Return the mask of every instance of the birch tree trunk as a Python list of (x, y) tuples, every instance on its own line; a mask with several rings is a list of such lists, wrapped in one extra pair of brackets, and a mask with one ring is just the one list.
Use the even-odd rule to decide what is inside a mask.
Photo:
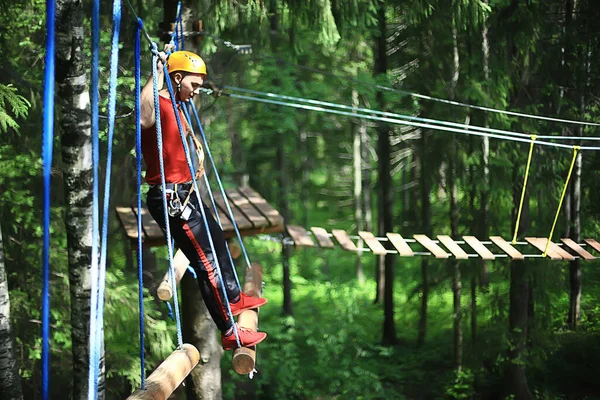
[[(57, 59), (56, 78), (58, 90), (57, 94), (63, 104), (60, 121), (62, 162), (66, 205), (65, 223), (67, 232), (67, 241), (71, 308), (73, 375), (73, 399), (88, 399), (90, 293), (90, 280), (92, 233), (92, 162), (90, 104), (88, 81), (86, 70), (88, 63), (84, 50), (83, 21), (84, 15), (83, 4), (77, 0), (56, 0), (57, 12)], [(98, 391), (98, 398), (104, 398), (104, 354), (102, 351)]]
[[(570, 238), (578, 243), (581, 239), (581, 217), (580, 213), (581, 203), (581, 184), (582, 162), (582, 154), (580, 151), (577, 156), (574, 168), (573, 181), (570, 188), (571, 209), (568, 218), (570, 225)], [(567, 325), (569, 329), (576, 331), (581, 315), (582, 272), (579, 258), (570, 262), (569, 271), (570, 292), (569, 293), (569, 308), (567, 318)], [(580, 51), (577, 57), (585, 59), (577, 86), (579, 90), (579, 115), (584, 116), (586, 107), (586, 91), (590, 77), (590, 68), (591, 56), (588, 49), (587, 54), (583, 55)], [(587, 12), (588, 4), (587, 0), (580, 3), (580, 12)], [(583, 126), (577, 127), (577, 136), (584, 136), (584, 131)], [(589, 18), (586, 18), (586, 31), (589, 24)]]
[(10, 302), (7, 276), (4, 261), (4, 254), (1, 227), (0, 229), (0, 398), (8, 400), (22, 400), (23, 396), (18, 364), (15, 354), (15, 350), (10, 318)]
[[(362, 209), (362, 199), (363, 195), (362, 180), (362, 165), (361, 138), (363, 129), (367, 130), (365, 120), (361, 119), (352, 125), (353, 129), (353, 157), (354, 195), (355, 219), (357, 231), (364, 231), (364, 223)], [(357, 280), (362, 283), (365, 281), (365, 278), (362, 261), (362, 251), (358, 251), (356, 259), (356, 270)], [(353, 88), (352, 95), (352, 103), (353, 107), (359, 107), (359, 101), (358, 92)], [(362, 248), (362, 239), (357, 247)]]
[[(482, 158), (483, 180), (483, 187), (481, 193), (481, 234), (483, 239), (487, 239), (489, 235), (489, 200), (490, 178), (489, 158), (490, 156), (490, 144), (488, 136), (483, 136), (482, 141)], [(490, 82), (490, 73), (489, 64), (490, 50), (488, 29), (488, 20), (482, 24), (482, 57), (483, 71), (485, 86), (486, 93)], [(487, 261), (481, 259), (480, 284), (483, 289), (487, 290), (489, 283), (489, 273)], [(483, 111), (484, 126), (489, 128), (487, 113)], [(482, 0), (484, 4), (488, 4), (490, 0)]]

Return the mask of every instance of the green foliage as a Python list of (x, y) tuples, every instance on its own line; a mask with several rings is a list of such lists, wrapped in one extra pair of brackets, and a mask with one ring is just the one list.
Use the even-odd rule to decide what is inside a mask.
[(15, 119), (27, 117), (28, 110), (31, 105), (26, 98), (18, 94), (16, 88), (11, 85), (4, 85), (0, 84), (0, 132), (6, 132), (10, 128), (18, 131), (19, 126)]

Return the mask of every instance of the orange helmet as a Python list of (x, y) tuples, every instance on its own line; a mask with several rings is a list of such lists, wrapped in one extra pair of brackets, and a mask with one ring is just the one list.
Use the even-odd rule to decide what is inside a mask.
[(178, 71), (189, 72), (187, 73), (207, 74), (206, 65), (203, 59), (194, 53), (187, 51), (176, 51), (171, 54), (168, 58), (167, 63), (167, 67), (169, 74)]

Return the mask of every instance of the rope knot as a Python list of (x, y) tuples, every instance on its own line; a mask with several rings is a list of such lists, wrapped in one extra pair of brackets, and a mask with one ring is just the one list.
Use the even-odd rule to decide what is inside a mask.
[(137, 20), (138, 27), (141, 29), (143, 29), (144, 25), (144, 24), (141, 18), (138, 17)]

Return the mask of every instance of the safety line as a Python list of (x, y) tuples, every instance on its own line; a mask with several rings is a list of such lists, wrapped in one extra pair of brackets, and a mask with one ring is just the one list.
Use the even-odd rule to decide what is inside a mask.
[(89, 350), (88, 381), (88, 399), (94, 399), (94, 387), (98, 377), (96, 366), (96, 354), (93, 350), (96, 345), (96, 334), (95, 323), (97, 315), (99, 252), (99, 165), (100, 161), (99, 128), (99, 53), (100, 31), (100, 0), (92, 0), (92, 16), (91, 21), (92, 37), (91, 86), (91, 135), (92, 157), (92, 232), (90, 278), (90, 328), (88, 346)]
[(221, 194), (224, 199), (229, 218), (231, 219), (242, 252), (248, 269), (251, 269), (251, 263), (244, 244), (238, 225), (235, 221), (232, 209), (228, 200), (219, 174), (211, 152), (208, 143), (207, 138), (201, 123), (195, 103), (191, 100), (191, 107), (195, 117), (206, 151), (206, 153), (212, 165), (216, 180), (217, 180)]
[[(232, 93), (221, 93), (221, 95), (229, 96), (233, 98), (278, 105), (295, 108), (349, 116), (356, 118), (387, 122), (394, 124), (404, 125), (442, 131), (446, 131), (477, 136), (485, 136), (510, 141), (526, 143), (531, 143), (533, 140), (517, 137), (511, 137), (475, 131), (463, 130), (450, 127), (433, 125), (384, 117), (378, 117), (367, 115), (347, 112), (315, 106), (265, 99), (250, 96), (240, 95)], [(537, 141), (537, 144), (552, 147), (572, 149), (571, 145), (541, 141)], [(579, 150), (596, 151), (600, 150), (600, 147), (586, 146), (581, 146)], [(212, 93), (211, 89), (201, 91), (208, 94)]]
[(104, 315), (103, 314), (105, 298), (106, 269), (108, 240), (108, 233), (110, 202), (110, 196), (112, 165), (112, 151), (115, 125), (116, 95), (118, 70), (119, 42), (121, 15), (121, 0), (113, 0), (113, 7), (112, 32), (110, 63), (109, 85), (108, 98), (108, 122), (107, 149), (104, 190), (102, 229), (100, 252), (100, 261), (98, 273), (98, 289), (97, 294), (97, 311), (95, 325), (95, 331), (94, 366), (95, 371), (94, 388), (94, 399), (98, 399), (98, 382), (100, 371), (100, 363), (103, 346)]
[(55, 80), (55, 4), (54, 0), (46, 0), (46, 45), (44, 83), (44, 101), (42, 150), (44, 195), (43, 200), (43, 223), (42, 286), (42, 392), (42, 400), (48, 400), (49, 396), (50, 355), (49, 351), (50, 323), (50, 295), (49, 291), (50, 281), (50, 230), (51, 208), (51, 171), (53, 155), (54, 127), (54, 102)]
[[(205, 185), (208, 190), (207, 190), (215, 215), (216, 220), (222, 231), (223, 229), (220, 215), (216, 202), (212, 193), (212, 189), (206, 172), (204, 172), (203, 175)], [(192, 137), (194, 133), (192, 121), (186, 104), (182, 102), (180, 102), (181, 109), (183, 110), (186, 121), (191, 130), (190, 141), (195, 147), (195, 142)], [(234, 261), (229, 247), (228, 241), (225, 241), (225, 245), (227, 254), (230, 262), (233, 267), (233, 271), (237, 286), (241, 287), (237, 274)], [(201, 151), (203, 150), (196, 147), (197, 151)], [(235, 219), (232, 219), (232, 223), (235, 224)], [(192, 165), (194, 165), (194, 161), (192, 158)], [(195, 153), (191, 152), (192, 156)], [(224, 196), (224, 200), (227, 201), (227, 200)], [(188, 145), (189, 148), (192, 145)]]
[(138, 236), (137, 240), (138, 254), (138, 287), (139, 309), (140, 356), (141, 390), (145, 390), (145, 331), (144, 326), (145, 319), (143, 285), (143, 240), (142, 213), (139, 211), (142, 210), (142, 163), (141, 140), (141, 76), (141, 68), (140, 35), (143, 24), (142, 20), (138, 18), (136, 27), (135, 38), (135, 100), (136, 122), (136, 165), (137, 187), (137, 220)]
[(579, 146), (573, 146), (573, 156), (567, 177), (561, 196), (557, 210), (554, 220), (546, 245), (545, 250), (543, 254), (544, 258), (546, 256), (555, 228), (558, 219), (560, 214), (560, 212), (563, 202), (573, 170), (579, 149)]
[[(163, 145), (162, 128), (160, 114), (160, 105), (158, 81), (158, 52), (155, 42), (153, 45), (152, 70), (153, 76), (153, 87), (155, 114), (155, 121), (157, 141), (157, 147), (158, 153), (162, 193), (163, 210), (165, 221), (165, 227), (169, 266), (169, 278), (171, 282), (174, 303), (177, 334), (178, 348), (182, 348), (183, 344), (178, 297), (173, 262), (173, 250), (169, 216), (168, 211), (168, 206), (166, 196), (166, 184), (164, 168)], [(169, 77), (165, 67), (165, 80), (169, 82)]]
[[(494, 108), (475, 105), (429, 96), (413, 92), (389, 87), (369, 82), (363, 81), (350, 77), (342, 76), (326, 71), (296, 64), (275, 56), (260, 52), (256, 52), (256, 54), (266, 58), (272, 58), (282, 63), (293, 66), (297, 68), (302, 69), (343, 80), (359, 83), (363, 85), (374, 87), (380, 90), (393, 92), (430, 101), (438, 102), (446, 104), (496, 113), (526, 118), (588, 126), (600, 126), (599, 123), (557, 118), (504, 110)], [(230, 48), (236, 49), (240, 47), (213, 34), (204, 31), (200, 33), (220, 42)]]
[(517, 240), (517, 236), (520, 224), (522, 209), (524, 202), (530, 168), (534, 145), (534, 141), (536, 140), (536, 135), (531, 136), (532, 141), (530, 146), (526, 168), (523, 185), (519, 206), (515, 227), (514, 233), (512, 241), (512, 244), (515, 244)]
[[(229, 86), (223, 86), (224, 90), (235, 91), (271, 98), (301, 102), (310, 104), (319, 105), (347, 110), (355, 112), (360, 112), (378, 115), (427, 123), (431, 123), (477, 131), (495, 133), (527, 138), (532, 135), (527, 133), (496, 129), (468, 124), (464, 124), (441, 120), (413, 116), (364, 108), (356, 107), (335, 103), (311, 99), (283, 95), (267, 92), (263, 92), (244, 88)], [(545, 135), (537, 138), (557, 140), (600, 140), (600, 137), (571, 136)]]
[(169, 77), (169, 73), (166, 63), (163, 67), (164, 69), (165, 79), (170, 98), (182, 143), (184, 147), (185, 156), (192, 179), (194, 189), (209, 241), (209, 243), (211, 250), (215, 256), (214, 259), (215, 268), (221, 282), (221, 288), (223, 292), (226, 309), (229, 319), (232, 324), (238, 347), (241, 347), (236, 324), (232, 314), (229, 300), (223, 277), (221, 272), (220, 263), (218, 259), (217, 254), (208, 222), (208, 218), (204, 209), (197, 181), (195, 177), (193, 165), (189, 156), (190, 152), (185, 138), (185, 134), (175, 98), (175, 94)]

